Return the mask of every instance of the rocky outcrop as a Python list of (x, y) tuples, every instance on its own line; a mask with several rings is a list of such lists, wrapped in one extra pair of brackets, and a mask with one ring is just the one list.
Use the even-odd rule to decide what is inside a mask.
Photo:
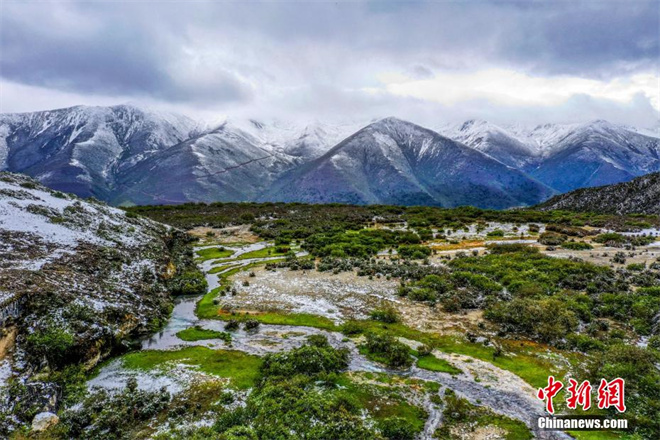
[[(51, 190), (24, 176), (0, 172), (0, 292), (6, 292), (0, 305), (2, 323), (16, 323), (16, 337), (11, 362), (13, 386), (0, 392), (0, 411), (13, 416), (0, 419), (8, 423), (28, 424), (35, 411), (57, 411), (64, 381), (61, 371), (68, 375), (92, 368), (113, 353), (129, 349), (133, 340), (160, 327), (171, 311), (171, 293), (179, 278), (195, 270), (188, 235), (170, 227), (132, 215), (94, 200), (84, 200), (74, 196)], [(8, 430), (0, 428), (0, 436)]]

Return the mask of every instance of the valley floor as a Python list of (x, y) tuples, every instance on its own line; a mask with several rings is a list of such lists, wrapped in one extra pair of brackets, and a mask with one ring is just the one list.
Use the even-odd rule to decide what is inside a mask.
[[(568, 434), (556, 431), (539, 431), (536, 426), (537, 417), (544, 414), (544, 404), (534, 396), (549, 374), (562, 376), (582, 360), (582, 356), (538, 343), (500, 338), (479, 309), (452, 313), (397, 295), (399, 280), (387, 276), (359, 276), (353, 271), (340, 272), (276, 268), (271, 265), (284, 260), (272, 243), (261, 242), (244, 228), (194, 230), (208, 243), (196, 249), (209, 286), (207, 295), (179, 298), (167, 326), (143, 342), (140, 350), (106, 363), (88, 383), (89, 388), (122, 389), (130, 378), (136, 378), (138, 388), (154, 392), (163, 387), (175, 395), (192, 396), (204, 387), (221, 389), (233, 395), (229, 407), (243, 406), (255, 382), (262, 357), (269, 353), (280, 353), (301, 347), (313, 335), (325, 336), (332, 347), (349, 351), (349, 367), (339, 381), (358, 395), (370, 395), (364, 403), (365, 416), (379, 423), (391, 416), (405, 419), (414, 429), (416, 439), (461, 438), (468, 439), (523, 438), (533, 435), (539, 438), (569, 438)], [(428, 258), (428, 266), (443, 266), (447, 259), (465, 251), (479, 256), (492, 243), (532, 243), (548, 255), (559, 258), (578, 258), (597, 264), (611, 265), (611, 257), (621, 249), (600, 246), (587, 250), (547, 249), (536, 242), (537, 234), (508, 230), (504, 237), (488, 239), (488, 231), (455, 237), (456, 244), (428, 243), (435, 253)], [(364, 350), (364, 329), (389, 334), (407, 346), (416, 359), (412, 367), (390, 368)], [(209, 403), (192, 416), (181, 417), (164, 424), (152, 424), (141, 434), (166, 438), (177, 432), (213, 425), (215, 406)], [(660, 253), (656, 242), (630, 252), (627, 263), (651, 265)], [(387, 324), (368, 319), (373, 310), (395, 308), (401, 322)], [(466, 419), (454, 419), (446, 413), (459, 401), (470, 408)], [(573, 433), (577, 438), (614, 438), (618, 434), (602, 431), (599, 437), (586, 433)], [(423, 344), (434, 347), (429, 354), (420, 355), (416, 352)], [(346, 323), (359, 323), (360, 332), (346, 331)], [(385, 261), (392, 259), (393, 254), (381, 253), (376, 258)], [(306, 258), (306, 252), (293, 247), (298, 258)], [(494, 225), (489, 231), (507, 229), (509, 225)]]

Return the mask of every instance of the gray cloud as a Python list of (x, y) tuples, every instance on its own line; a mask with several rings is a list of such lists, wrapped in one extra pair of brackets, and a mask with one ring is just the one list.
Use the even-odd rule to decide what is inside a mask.
[[(139, 100), (226, 113), (287, 112), (314, 117), (336, 114), (371, 117), (401, 110), (410, 119), (461, 116), (527, 118), (531, 108), (498, 106), (486, 100), (462, 102), (452, 107), (368, 91), (382, 87), (379, 74), (396, 73), (416, 79), (428, 79), (442, 71), (468, 72), (480, 69), (503, 68), (540, 76), (570, 75), (603, 80), (650, 72), (657, 75), (660, 49), (660, 13), (657, 1), (621, 1), (592, 2), (416, 1), (260, 2), (123, 2), (7, 3), (0, 18), (0, 76), (8, 88), (12, 82), (80, 96)], [(629, 103), (611, 102), (587, 96), (575, 96), (560, 106), (536, 109), (530, 113), (554, 119), (584, 115), (625, 120), (635, 116), (646, 122), (659, 118), (644, 95)], [(2, 111), (12, 111), (12, 100), (4, 100)]]
[[(3, 78), (21, 83), (69, 91), (110, 95), (147, 96), (168, 101), (187, 101), (198, 102), (242, 100), (249, 96), (249, 89), (231, 72), (216, 68), (210, 81), (207, 72), (198, 72), (208, 66), (190, 64), (187, 69), (188, 78), (177, 77), (175, 64), (188, 62), (181, 35), (175, 37), (165, 24), (145, 25), (128, 9), (125, 14), (109, 11), (101, 4), (98, 9), (86, 4), (77, 9), (72, 5), (72, 11), (55, 11), (51, 17), (48, 13), (49, 5), (23, 5), (11, 4), (0, 19), (1, 29), (0, 49), (2, 53), (0, 60), (0, 71)], [(206, 82), (195, 81), (200, 73), (208, 78)]]

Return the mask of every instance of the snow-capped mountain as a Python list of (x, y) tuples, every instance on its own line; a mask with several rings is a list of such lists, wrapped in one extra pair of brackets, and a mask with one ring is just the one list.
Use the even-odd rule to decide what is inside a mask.
[(157, 152), (134, 166), (118, 177), (116, 190), (111, 200), (114, 204), (131, 203), (145, 204), (152, 203), (180, 203), (188, 201), (252, 201), (272, 183), (277, 176), (301, 163), (300, 159), (282, 152), (277, 148), (266, 145), (259, 139), (227, 122), (209, 131)]
[[(491, 207), (504, 207), (538, 202), (552, 191), (561, 192), (577, 188), (626, 181), (643, 174), (660, 170), (660, 138), (651, 132), (611, 124), (604, 121), (567, 125), (548, 124), (530, 128), (519, 126), (499, 126), (485, 121), (473, 120), (455, 126), (444, 126), (436, 133), (406, 122), (390, 118), (372, 124), (356, 123), (334, 125), (316, 121), (308, 124), (261, 120), (224, 118), (214, 123), (202, 122), (183, 116), (126, 105), (107, 107), (76, 106), (71, 108), (30, 113), (0, 115), (0, 169), (24, 173), (55, 189), (98, 198), (115, 204), (178, 203), (193, 201), (307, 200), (314, 201), (424, 203), (447, 206), (468, 203)], [(534, 187), (529, 197), (514, 195), (517, 185), (524, 180)], [(441, 148), (437, 145), (448, 145), (448, 138), (464, 146)], [(449, 181), (454, 189), (448, 195), (443, 188)], [(516, 177), (515, 181), (500, 180), (504, 174)], [(457, 170), (463, 170), (462, 178), (455, 177)], [(475, 161), (473, 168), (465, 165), (471, 160)], [(481, 177), (470, 171), (480, 169)], [(308, 192), (304, 194), (297, 189), (305, 187)], [(310, 171), (323, 164), (319, 171)]]
[(486, 121), (480, 120), (470, 120), (457, 126), (447, 126), (439, 131), (448, 137), (485, 153), (510, 166), (520, 168), (542, 155), (542, 146), (537, 144), (530, 139)]
[(284, 175), (261, 199), (266, 200), (300, 201), (314, 203), (347, 202), (359, 204), (379, 203), (386, 204), (455, 206), (468, 205), (495, 208), (534, 204), (536, 200), (543, 200), (552, 194), (552, 190), (516, 169), (503, 164), (483, 153), (414, 124), (394, 118), (386, 118), (364, 128), (340, 143), (321, 157)]
[(121, 105), (112, 107), (92, 107), (80, 106), (64, 109), (31, 113), (0, 115), (0, 169), (24, 173), (34, 177), (44, 184), (59, 190), (70, 191), (82, 196), (93, 196), (108, 200), (112, 194), (116, 176), (157, 151), (178, 143), (193, 136), (198, 128), (198, 123), (183, 116), (144, 110), (130, 106)]
[(561, 193), (578, 188), (622, 182), (647, 173), (660, 170), (660, 139), (647, 132), (599, 120), (583, 124), (545, 124), (530, 129), (521, 127), (499, 127), (484, 121), (469, 121), (459, 126), (442, 128), (443, 133), (491, 156), (504, 163), (518, 168)]
[(73, 192), (83, 197), (92, 196), (114, 203), (179, 203), (189, 201), (246, 201), (255, 199), (277, 177), (288, 170), (323, 154), (342, 139), (357, 129), (354, 125), (334, 126), (317, 122), (307, 125), (298, 125), (279, 122), (267, 123), (254, 120), (224, 119), (215, 123), (198, 122), (184, 116), (148, 110), (129, 105), (93, 107), (82, 106), (43, 112), (0, 115), (0, 169), (24, 173), (55, 189)]

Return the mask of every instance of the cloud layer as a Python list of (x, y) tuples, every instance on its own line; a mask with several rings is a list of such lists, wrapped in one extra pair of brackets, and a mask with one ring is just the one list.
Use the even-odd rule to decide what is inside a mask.
[(552, 121), (599, 118), (646, 126), (657, 123), (660, 106), (659, 66), (660, 42), (660, 5), (655, 1), (602, 1), (598, 2), (404, 1), (173, 2), (169, 1), (111, 2), (7, 2), (0, 17), (0, 112), (35, 110), (46, 104), (65, 106), (79, 103), (142, 102), (188, 112), (295, 118), (370, 118), (392, 114), (421, 122), (492, 116), (504, 122), (531, 122), (542, 117)]

